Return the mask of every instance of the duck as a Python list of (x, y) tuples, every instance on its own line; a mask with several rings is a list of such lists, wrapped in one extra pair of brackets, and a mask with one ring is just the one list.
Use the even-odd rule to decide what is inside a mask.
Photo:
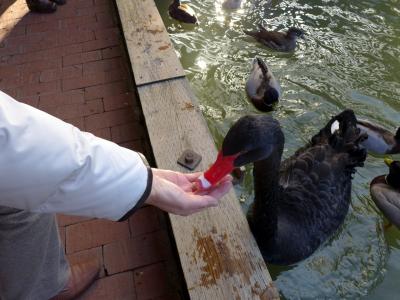
[(198, 21), (195, 13), (193, 9), (187, 4), (181, 4), (181, 0), (173, 0), (173, 1), (169, 6), (169, 15), (173, 18), (179, 21), (186, 23), (194, 24), (198, 24)]
[(345, 110), (339, 114), (331, 118), (327, 125), (305, 145), (284, 161), (281, 161), (284, 147), (284, 134), (278, 121), (271, 116), (263, 114), (243, 116), (229, 129), (223, 141), (219, 156), (233, 161), (233, 166), (238, 167), (252, 163), (255, 197), (247, 217), (250, 228), (266, 262), (281, 265), (291, 265), (309, 257), (323, 243), (336, 232), (343, 222), (348, 211), (351, 198), (352, 177), (356, 168), (363, 165), (366, 158), (366, 150), (359, 145), (366, 136), (356, 127), (356, 118), (353, 110)]
[(397, 130), (395, 134), (393, 134), (388, 130), (378, 125), (366, 120), (358, 119), (357, 126), (360, 130), (368, 135), (368, 139), (363, 142), (363, 145), (369, 152), (377, 154), (395, 154), (400, 153), (400, 126)]
[(226, 0), (222, 3), (222, 7), (226, 9), (237, 9), (241, 7), (242, 0)]
[(389, 167), (389, 174), (385, 175), (381, 175), (376, 177), (371, 181), (370, 186), (370, 191), (371, 197), (375, 204), (389, 221), (390, 223), (395, 225), (400, 230), (400, 161), (395, 161), (387, 157), (385, 160), (386, 165)]
[(296, 43), (298, 38), (304, 38), (305, 32), (301, 29), (294, 27), (289, 28), (286, 33), (275, 31), (269, 31), (264, 28), (260, 23), (259, 25), (259, 31), (244, 31), (244, 33), (253, 37), (260, 42), (266, 46), (274, 50), (284, 52), (289, 52), (293, 51), (296, 47)]
[(261, 58), (256, 57), (253, 61), (252, 70), (246, 83), (245, 89), (248, 97), (256, 108), (261, 111), (265, 112), (272, 111), (274, 103), (278, 102), (281, 95), (281, 88), (278, 82), (275, 78), (271, 70)]

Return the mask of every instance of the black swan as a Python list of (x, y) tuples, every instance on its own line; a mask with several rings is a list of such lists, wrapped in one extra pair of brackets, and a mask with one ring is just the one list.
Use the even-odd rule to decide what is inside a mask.
[(385, 163), (389, 166), (389, 174), (376, 177), (371, 181), (370, 186), (370, 190), (371, 196), (373, 200), (377, 206), (382, 212), (390, 222), (400, 229), (400, 162), (389, 159), (385, 159)]
[(173, 0), (173, 1), (169, 6), (169, 15), (173, 18), (177, 20), (186, 23), (198, 24), (198, 21), (194, 11), (189, 5), (185, 4), (181, 4), (181, 0)]
[(286, 33), (274, 31), (268, 31), (261, 25), (259, 25), (259, 31), (243, 31), (248, 35), (252, 36), (260, 42), (268, 47), (278, 51), (286, 52), (290, 52), (294, 50), (296, 46), (296, 42), (299, 37), (304, 39), (304, 31), (301, 29), (293, 27), (289, 28)]
[(393, 154), (400, 153), (400, 126), (394, 135), (386, 129), (378, 125), (365, 120), (357, 120), (357, 127), (361, 129), (362, 132), (368, 134), (368, 139), (363, 142), (363, 146), (370, 152), (378, 154)]
[(253, 67), (246, 84), (245, 88), (247, 95), (253, 104), (258, 110), (266, 112), (273, 110), (273, 104), (279, 101), (281, 94), (281, 90), (280, 86), (278, 82), (275, 78), (271, 70), (261, 58), (255, 58), (253, 61)]
[(351, 197), (351, 186), (352, 176), (357, 166), (363, 166), (367, 151), (359, 145), (366, 137), (356, 126), (356, 118), (352, 110), (346, 110), (331, 119), (328, 123), (311, 141), (292, 156), (281, 163), (281, 158), (284, 146), (284, 135), (277, 120), (265, 115), (251, 115), (240, 118), (229, 130), (223, 142), (222, 149), (216, 162), (209, 170), (217, 169), (216, 164), (225, 158), (227, 160), (219, 166), (232, 164), (237, 167), (250, 163), (254, 164), (253, 174), (254, 178), (255, 199), (248, 216), (249, 224), (265, 260), (270, 263), (286, 265), (295, 263), (308, 257), (339, 228), (347, 214)]

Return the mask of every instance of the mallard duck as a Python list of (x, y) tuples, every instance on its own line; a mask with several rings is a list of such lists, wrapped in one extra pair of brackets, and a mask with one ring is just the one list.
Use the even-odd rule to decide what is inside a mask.
[(294, 50), (296, 46), (296, 42), (299, 37), (303, 38), (305, 34), (303, 30), (293, 27), (289, 28), (286, 33), (274, 31), (268, 31), (261, 25), (259, 25), (259, 31), (243, 31), (248, 35), (252, 36), (260, 42), (270, 48), (279, 51), (286, 52), (290, 52)]
[(173, 18), (177, 20), (182, 22), (187, 23), (197, 24), (198, 22), (197, 18), (193, 9), (187, 4), (181, 4), (181, 0), (174, 0), (169, 6), (169, 15)]
[(222, 7), (228, 9), (236, 9), (241, 7), (241, 4), (242, 0), (226, 0), (222, 3)]
[(400, 161), (392, 161), (394, 160), (386, 158), (385, 162), (389, 167), (389, 174), (376, 177), (371, 181), (370, 186), (370, 191), (372, 199), (388, 220), (398, 228), (400, 229)]
[(356, 126), (356, 118), (352, 110), (346, 110), (329, 120), (327, 124), (311, 141), (289, 158), (281, 162), (284, 145), (284, 136), (278, 121), (267, 115), (251, 115), (240, 118), (230, 129), (224, 139), (219, 157), (219, 164), (222, 157), (226, 157), (227, 163), (232, 159), (235, 168), (252, 162), (254, 166), (253, 172), (255, 199), (248, 216), (249, 224), (265, 260), (269, 263), (286, 265), (295, 263), (308, 257), (339, 228), (347, 214), (351, 198), (352, 175), (357, 166), (363, 166), (367, 151), (359, 145), (365, 137)]
[(378, 154), (393, 154), (400, 153), (400, 126), (394, 135), (386, 129), (378, 125), (365, 120), (358, 120), (357, 126), (360, 130), (368, 135), (368, 139), (363, 142), (363, 146), (369, 151)]
[(264, 112), (271, 111), (274, 103), (278, 102), (281, 95), (281, 90), (280, 86), (278, 82), (275, 78), (272, 72), (261, 58), (255, 58), (253, 61), (253, 67), (249, 77), (246, 83), (246, 91), (247, 95), (257, 109)]

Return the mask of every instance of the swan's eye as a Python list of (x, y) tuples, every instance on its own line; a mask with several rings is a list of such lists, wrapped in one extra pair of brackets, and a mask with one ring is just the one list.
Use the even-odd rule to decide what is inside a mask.
[(336, 119), (336, 122), (335, 120), (331, 126), (331, 134), (334, 134), (338, 129), (339, 131), (340, 125), (339, 120), (338, 122)]

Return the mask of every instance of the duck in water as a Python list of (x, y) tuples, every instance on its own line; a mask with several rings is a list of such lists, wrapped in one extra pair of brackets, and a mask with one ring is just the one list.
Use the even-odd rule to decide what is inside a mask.
[(308, 257), (340, 227), (348, 211), (351, 198), (352, 176), (357, 166), (363, 166), (367, 151), (359, 145), (365, 137), (356, 126), (356, 118), (352, 110), (346, 110), (331, 119), (328, 123), (311, 141), (289, 158), (281, 162), (284, 145), (284, 135), (278, 122), (269, 115), (255, 115), (242, 117), (230, 129), (225, 137), (219, 157), (233, 161), (233, 165), (237, 167), (252, 163), (254, 167), (253, 171), (255, 199), (248, 216), (249, 224), (265, 260), (270, 263), (285, 265), (296, 263)]
[(400, 229), (400, 162), (391, 160), (387, 158), (385, 161), (389, 168), (389, 175), (381, 175), (373, 179), (370, 184), (370, 190), (371, 196), (373, 200), (377, 206), (382, 212), (392, 225), (393, 224)]
[(226, 9), (236, 9), (241, 7), (241, 4), (242, 0), (226, 0), (222, 3), (222, 7)]
[(253, 36), (257, 40), (266, 46), (274, 50), (285, 52), (290, 52), (295, 50), (296, 44), (298, 38), (304, 38), (304, 31), (300, 29), (293, 27), (289, 28), (286, 33), (274, 31), (268, 31), (261, 25), (259, 25), (259, 31), (243, 31), (248, 35)]
[(173, 18), (179, 21), (186, 23), (197, 24), (198, 22), (197, 18), (194, 11), (189, 5), (185, 4), (181, 4), (181, 0), (174, 0), (169, 6), (169, 15)]
[(275, 78), (271, 70), (261, 58), (255, 58), (253, 61), (253, 67), (249, 77), (246, 83), (246, 92), (248, 97), (256, 108), (261, 111), (265, 112), (272, 111), (274, 103), (278, 102), (281, 95), (281, 90), (280, 86), (278, 82)]
[(368, 135), (368, 139), (363, 142), (363, 146), (370, 152), (378, 154), (395, 154), (400, 153), (400, 126), (394, 135), (386, 129), (378, 125), (365, 120), (357, 120), (357, 126), (360, 130)]

